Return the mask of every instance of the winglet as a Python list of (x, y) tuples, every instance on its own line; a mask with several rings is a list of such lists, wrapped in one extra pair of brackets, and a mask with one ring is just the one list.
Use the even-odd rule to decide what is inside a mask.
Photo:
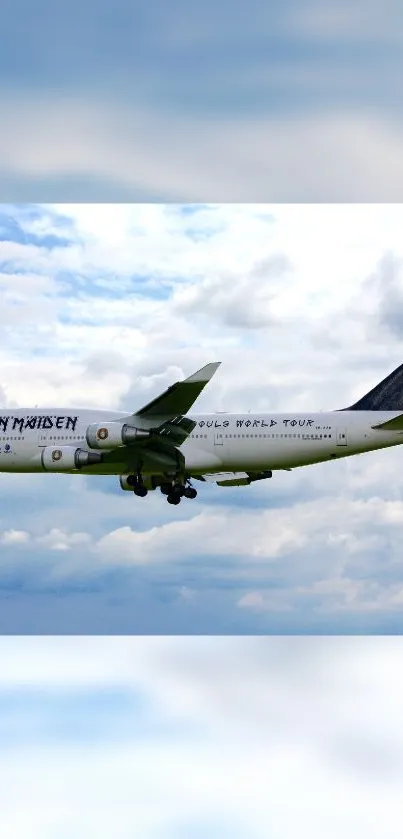
[(209, 363), (186, 379), (176, 383), (169, 387), (164, 393), (157, 397), (148, 404), (136, 412), (136, 416), (149, 417), (154, 416), (165, 417), (163, 418), (182, 416), (188, 412), (204, 388), (208, 383), (220, 365), (221, 361), (214, 363)]
[(197, 371), (189, 377), (182, 382), (182, 384), (189, 384), (202, 382), (207, 384), (213, 376), (217, 370), (221, 363), (222, 362), (216, 362), (214, 363), (209, 363)]

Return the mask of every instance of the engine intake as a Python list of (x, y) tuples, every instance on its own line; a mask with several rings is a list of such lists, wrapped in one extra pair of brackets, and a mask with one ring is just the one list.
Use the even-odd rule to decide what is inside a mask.
[(95, 452), (89, 452), (79, 448), (75, 448), (71, 446), (65, 446), (57, 447), (47, 446), (42, 451), (41, 459), (44, 471), (69, 471), (73, 469), (80, 469), (89, 466), (101, 463), (103, 459), (103, 454)]
[(135, 427), (117, 422), (110, 422), (112, 423), (96, 424), (89, 425), (86, 432), (86, 441), (91, 448), (107, 449), (116, 448), (123, 445), (129, 445), (139, 440), (150, 436), (150, 432), (135, 428)]

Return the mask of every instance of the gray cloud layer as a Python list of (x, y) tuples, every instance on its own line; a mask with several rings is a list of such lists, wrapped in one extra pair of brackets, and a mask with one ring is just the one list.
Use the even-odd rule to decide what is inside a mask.
[(0, 195), (7, 200), (156, 200), (393, 201), (402, 198), (401, 42), (400, 6), (391, 0), (379, 10), (377, 4), (297, 2), (293, 0), (267, 9), (255, 0), (249, 4), (207, 1), (200, 10), (179, 0), (162, 9), (153, 2), (141, 5), (123, 0), (56, 7), (47, 0), (33, 6), (25, 0), (19, 0), (3, 11), (3, 27), (0, 158)]

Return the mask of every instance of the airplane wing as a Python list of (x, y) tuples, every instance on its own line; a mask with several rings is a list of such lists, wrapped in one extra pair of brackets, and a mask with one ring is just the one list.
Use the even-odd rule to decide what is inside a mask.
[(147, 430), (152, 429), (157, 437), (175, 446), (181, 445), (195, 427), (196, 423), (185, 416), (222, 362), (215, 363), (209, 363), (186, 379), (173, 384), (159, 396), (137, 411), (130, 418), (124, 417), (125, 422)]
[(222, 362), (217, 362), (208, 364), (186, 379), (170, 386), (164, 393), (157, 397), (145, 406), (136, 412), (135, 416), (159, 417), (172, 418), (177, 416), (186, 414), (190, 409), (206, 385), (211, 379)]
[(372, 426), (373, 430), (377, 430), (394, 431), (399, 432), (399, 431), (403, 432), (403, 413), (391, 419), (386, 421)]

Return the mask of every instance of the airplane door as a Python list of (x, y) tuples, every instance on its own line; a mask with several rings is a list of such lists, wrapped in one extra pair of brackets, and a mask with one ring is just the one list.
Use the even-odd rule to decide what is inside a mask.
[(223, 440), (224, 438), (222, 432), (215, 432), (214, 439), (214, 444), (217, 445), (223, 445)]
[(338, 429), (336, 433), (337, 446), (347, 446), (348, 442), (347, 434), (347, 430), (348, 429), (344, 428), (342, 429)]

